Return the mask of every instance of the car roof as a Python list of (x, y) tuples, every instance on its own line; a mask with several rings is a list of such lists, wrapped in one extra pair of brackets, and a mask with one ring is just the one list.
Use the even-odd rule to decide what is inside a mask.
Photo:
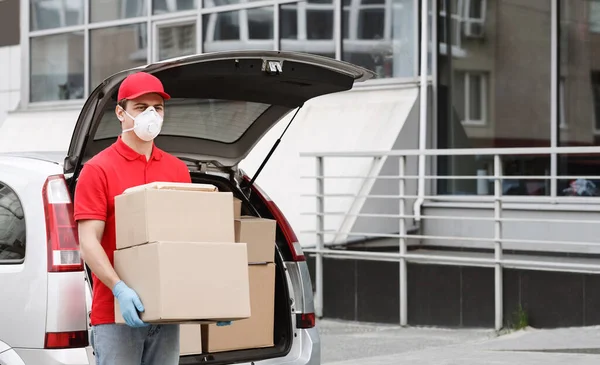
[(32, 159), (44, 161), (63, 166), (64, 160), (67, 153), (66, 151), (24, 151), (22, 152), (0, 152), (0, 157), (12, 157)]

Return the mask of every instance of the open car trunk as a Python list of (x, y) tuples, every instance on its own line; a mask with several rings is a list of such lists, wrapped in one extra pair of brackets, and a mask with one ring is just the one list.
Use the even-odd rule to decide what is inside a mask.
[[(232, 191), (243, 203), (243, 214), (271, 218), (254, 195), (245, 196), (235, 179), (238, 164), (280, 119), (312, 98), (351, 89), (356, 81), (367, 80), (373, 76), (372, 72), (351, 64), (320, 56), (289, 52), (259, 51), (234, 51), (199, 55), (164, 61), (151, 65), (121, 72), (106, 79), (89, 96), (78, 119), (64, 165), (65, 174), (72, 174), (69, 184), (72, 193), (83, 164), (92, 157), (112, 144), (121, 133), (121, 127), (115, 115), (116, 97), (120, 83), (130, 74), (139, 71), (149, 72), (159, 78), (172, 99), (166, 102), (165, 119), (161, 133), (155, 140), (156, 145), (167, 152), (180, 158), (189, 164), (193, 182), (214, 184), (222, 191)], [(293, 342), (292, 313), (288, 283), (283, 261), (289, 259), (289, 248), (278, 225), (276, 262), (274, 347), (181, 357), (181, 364), (224, 364), (255, 361), (284, 356), (289, 352)], [(205, 172), (219, 172), (219, 176)]]
[[(293, 331), (291, 317), (291, 309), (289, 291), (282, 256), (279, 251), (279, 247), (287, 247), (287, 242), (277, 242), (275, 258), (275, 294), (273, 347), (221, 352), (208, 354), (183, 356), (180, 360), (180, 364), (225, 364), (237, 362), (250, 362), (285, 356), (291, 348), (293, 339)], [(246, 199), (237, 186), (228, 179), (210, 174), (192, 173), (192, 182), (197, 183), (205, 183), (212, 184), (218, 187), (219, 191), (232, 191), (235, 197), (242, 199), (242, 215), (261, 216), (254, 205)], [(278, 238), (283, 235), (277, 234)]]

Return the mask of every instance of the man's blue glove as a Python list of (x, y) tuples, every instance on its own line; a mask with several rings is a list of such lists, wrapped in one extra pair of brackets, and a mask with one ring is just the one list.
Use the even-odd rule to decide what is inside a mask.
[(220, 321), (215, 324), (218, 326), (227, 326), (231, 325), (232, 322), (230, 321)]
[(113, 294), (119, 303), (121, 313), (127, 325), (131, 327), (144, 327), (149, 325), (140, 319), (138, 312), (143, 312), (144, 308), (139, 297), (135, 291), (127, 286), (123, 281), (119, 281), (113, 288)]

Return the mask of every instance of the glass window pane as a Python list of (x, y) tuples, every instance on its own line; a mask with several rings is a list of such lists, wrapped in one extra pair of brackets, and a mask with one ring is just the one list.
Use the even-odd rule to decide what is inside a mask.
[[(220, 6), (233, 5), (242, 3), (242, 1), (238, 0), (204, 0), (203, 3), (204, 8), (218, 7)], [(247, 2), (260, 1), (258, 0), (247, 0), (243, 2), (249, 3)], [(164, 1), (162, 0), (157, 0), (160, 1)]]
[(26, 223), (23, 208), (20, 200), (13, 190), (5, 184), (0, 181), (0, 260), (20, 261), (25, 258), (26, 250)]
[[(456, 1), (445, 1), (452, 14), (438, 13), (438, 26), (445, 27), (446, 38), (438, 39), (439, 54), (437, 62), (439, 74), (437, 136), (438, 148), (492, 148), (515, 147), (550, 147), (551, 95), (551, 0), (521, 1), (487, 1), (485, 6), (468, 8), (470, 18), (452, 15), (461, 10)], [(438, 174), (470, 176), (483, 175), (493, 176), (493, 156), (458, 156), (438, 158)], [(550, 174), (550, 157), (546, 155), (532, 156), (502, 156), (502, 167), (505, 174), (515, 176), (542, 176)], [(522, 178), (502, 180), (503, 194), (516, 195), (547, 195), (551, 193), (549, 179)], [(483, 190), (476, 179), (440, 179), (437, 188), (439, 194), (493, 194), (493, 184)], [(462, 1), (463, 7), (470, 2)], [(527, 31), (522, 27), (526, 24)]]
[(478, 121), (482, 120), (482, 104), (481, 102), (483, 97), (482, 80), (482, 75), (476, 74), (469, 74), (469, 104), (470, 108), (469, 113), (469, 119), (473, 121)]
[(174, 1), (164, 0), (153, 0), (153, 14), (160, 14), (176, 12), (197, 9), (198, 0), (178, 0)]
[(196, 23), (190, 24), (168, 26), (163, 26), (158, 29), (158, 42), (159, 60), (195, 54), (196, 52)]
[(32, 31), (79, 25), (84, 23), (84, 0), (30, 0), (30, 28)]
[(94, 0), (90, 2), (90, 17), (92, 22), (97, 22), (131, 18), (138, 17), (146, 15), (146, 0)]
[(335, 42), (333, 36), (333, 2), (330, 0), (313, 0), (308, 2), (304, 1), (293, 4), (285, 4), (280, 6), (280, 49), (286, 51), (292, 51), (310, 53), (335, 58)]
[[(560, 88), (558, 92), (563, 101), (559, 105), (559, 114), (562, 118), (562, 125), (558, 125), (558, 146), (600, 146), (600, 0), (559, 0), (560, 27), (559, 50), (560, 58), (559, 62)], [(579, 176), (600, 176), (600, 155), (558, 155), (558, 174), (571, 177), (566, 179), (558, 179), (557, 184), (558, 195), (581, 196), (600, 196), (600, 180), (588, 179), (578, 179)]]
[(343, 60), (362, 66), (375, 72), (378, 78), (403, 77), (415, 77), (415, 65), (416, 45), (415, 22), (418, 17), (413, 0), (391, 0), (391, 6), (386, 6), (385, 2), (380, 0), (370, 0), (354, 1), (344, 0), (343, 5), (342, 24), (343, 42)]
[(227, 12), (222, 12), (204, 15), (203, 22), (203, 52), (211, 52), (231, 50), (256, 49), (273, 49), (273, 7), (266, 7)]
[[(167, 103), (165, 108), (166, 118), (161, 131), (161, 136), (179, 136), (204, 139), (227, 143), (232, 143), (239, 139), (259, 116), (263, 114), (270, 106), (269, 104), (256, 103), (252, 102), (212, 99), (188, 98), (184, 99), (174, 98)], [(110, 103), (106, 106), (94, 139), (115, 138), (122, 132), (119, 123), (115, 123), (115, 116), (114, 111), (117, 103)]]
[(93, 89), (107, 77), (122, 70), (147, 64), (147, 25), (144, 23), (139, 24), (107, 28), (92, 30), (90, 32), (90, 89)]
[(82, 99), (84, 95), (84, 32), (79, 32), (31, 38), (30, 60), (31, 64), (30, 89), (30, 102), (36, 102), (75, 99)]

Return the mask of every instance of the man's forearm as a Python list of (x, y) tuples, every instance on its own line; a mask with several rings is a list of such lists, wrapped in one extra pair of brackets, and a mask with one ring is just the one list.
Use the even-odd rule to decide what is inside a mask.
[(99, 279), (103, 283), (110, 289), (112, 290), (115, 285), (120, 279), (114, 269), (100, 243), (96, 238), (88, 238), (81, 242), (81, 252), (84, 260), (91, 270)]

